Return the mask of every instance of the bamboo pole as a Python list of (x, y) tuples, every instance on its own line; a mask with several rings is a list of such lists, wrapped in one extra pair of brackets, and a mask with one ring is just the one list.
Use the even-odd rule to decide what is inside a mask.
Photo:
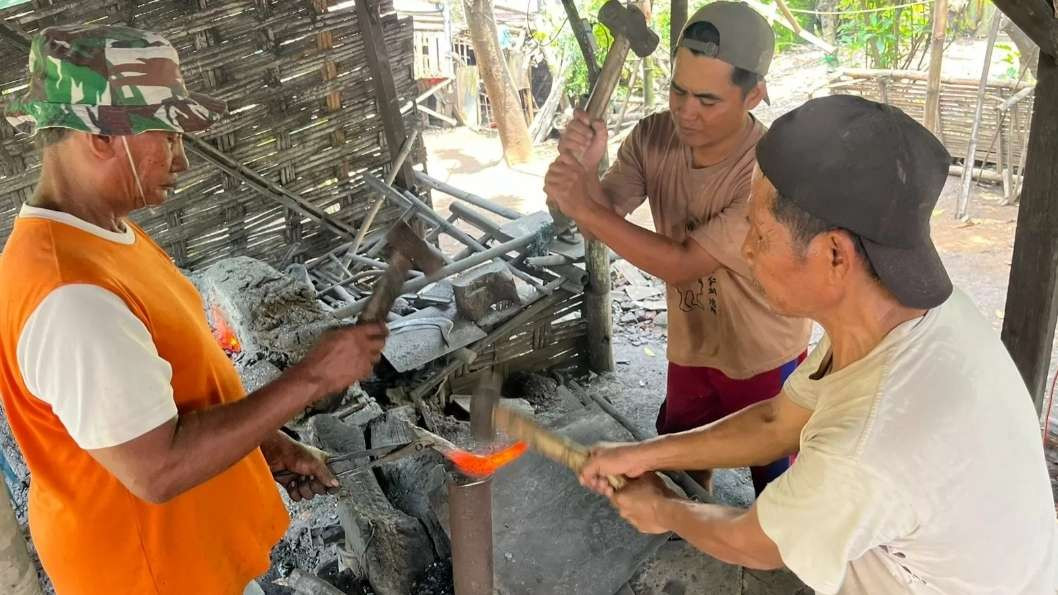
[(990, 27), (983, 67), (978, 89), (976, 108), (963, 170), (962, 188), (958, 200), (955, 217), (960, 220), (968, 220), (968, 206), (972, 185), (972, 171), (975, 161), (976, 148), (979, 134), (983, 107), (993, 51), (998, 34), (1003, 14), (997, 10), (993, 16)]
[(936, 0), (934, 7), (932, 39), (926, 102), (924, 110), (924, 125), (939, 138), (941, 133), (939, 125), (940, 117), (939, 106), (942, 68), (947, 26), (948, 0)]

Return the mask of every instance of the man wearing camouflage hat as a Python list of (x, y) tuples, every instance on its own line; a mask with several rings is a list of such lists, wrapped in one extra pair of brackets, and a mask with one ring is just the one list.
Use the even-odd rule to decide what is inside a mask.
[(221, 103), (185, 90), (176, 50), (160, 35), (128, 28), (87, 25), (46, 29), (32, 40), (28, 93), (8, 108), (13, 124), (35, 130), (42, 152), (40, 180), (34, 196), (21, 210), (0, 260), (0, 386), (5, 412), (31, 472), (29, 523), (36, 548), (58, 594), (230, 594), (261, 592), (253, 579), (268, 570), (270, 551), (289, 522), (270, 471), (289, 470), (302, 478), (286, 486), (293, 499), (308, 498), (338, 486), (321, 453), (292, 440), (278, 429), (304, 407), (369, 375), (383, 345), (385, 326), (371, 325), (344, 328), (327, 334), (307, 357), (270, 384), (246, 396), (234, 368), (212, 336), (197, 292), (161, 249), (126, 217), (137, 209), (161, 204), (173, 187), (176, 175), (188, 167), (181, 135), (205, 130), (223, 109)]
[[(775, 310), (819, 321), (827, 334), (776, 397), (693, 433), (595, 450), (582, 475), (582, 482), (611, 496), (623, 516), (645, 532), (675, 531), (696, 547), (721, 560), (755, 568), (787, 567), (817, 593), (872, 594), (1032, 595), (1058, 592), (1058, 528), (1037, 415), (1023, 380), (996, 332), (966, 294), (954, 288), (930, 236), (930, 218), (947, 178), (950, 156), (938, 139), (899, 109), (849, 95), (815, 99), (778, 119), (756, 148), (758, 162), (743, 252)], [(796, 452), (799, 456), (788, 471), (770, 484), (749, 510), (691, 502), (672, 493), (650, 469), (734, 466)], [(639, 477), (615, 495), (602, 478), (613, 473)]]
[[(804, 319), (783, 317), (773, 312), (751, 280), (748, 265), (738, 250), (747, 227), (746, 218), (755, 146), (766, 128), (749, 113), (767, 96), (764, 80), (774, 51), (774, 35), (766, 20), (744, 3), (719, 1), (710, 3), (691, 16), (676, 46), (668, 110), (642, 119), (621, 146), (614, 164), (600, 180), (594, 173), (606, 147), (606, 126), (578, 112), (558, 143), (561, 154), (547, 174), (545, 189), (551, 199), (584, 230), (600, 239), (624, 259), (666, 282), (668, 315), (667, 392), (656, 423), (660, 435), (686, 431), (720, 419), (744, 407), (775, 396), (804, 353), (810, 335), (810, 323)], [(756, 493), (788, 467), (787, 458), (761, 462), (750, 469)], [(623, 219), (648, 199), (657, 234)]]

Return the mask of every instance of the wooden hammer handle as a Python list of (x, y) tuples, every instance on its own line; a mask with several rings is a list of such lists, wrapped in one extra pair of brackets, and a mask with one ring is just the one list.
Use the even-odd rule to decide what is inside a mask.
[[(568, 438), (547, 430), (528, 417), (501, 404), (497, 404), (493, 410), (493, 418), (496, 429), (501, 430), (510, 436), (526, 443), (530, 448), (544, 456), (567, 467), (578, 474), (589, 458), (589, 450), (584, 446)], [(626, 486), (627, 479), (622, 476), (607, 476), (607, 480), (616, 491)]]

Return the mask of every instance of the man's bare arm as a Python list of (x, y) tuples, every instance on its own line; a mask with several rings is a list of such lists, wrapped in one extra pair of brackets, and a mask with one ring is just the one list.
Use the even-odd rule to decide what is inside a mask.
[(604, 477), (611, 475), (624, 475), (636, 477), (653, 470), (677, 470), (727, 468), (762, 465), (798, 451), (800, 432), (813, 412), (794, 403), (781, 392), (777, 397), (753, 405), (711, 424), (685, 432), (658, 437), (643, 442), (603, 446), (595, 449), (581, 473), (581, 483), (608, 496), (614, 492)]
[[(721, 267), (720, 262), (708, 252), (696, 241), (690, 238), (677, 242), (666, 236), (649, 230), (634, 224), (617, 214), (612, 207), (606, 209), (592, 208), (578, 209), (571, 215), (582, 229), (604, 243), (632, 264), (671, 285), (678, 285), (706, 277)], [(587, 176), (586, 190), (592, 202), (601, 205), (612, 205), (613, 201), (607, 196), (596, 176)]]
[(383, 345), (386, 328), (381, 325), (368, 325), (342, 329), (328, 333), (304, 361), (294, 366), (273, 382), (238, 401), (204, 410), (185, 413), (138, 437), (117, 446), (90, 450), (89, 454), (118, 478), (136, 496), (153, 503), (163, 503), (208, 480), (228, 468), (275, 435), (278, 428), (311, 403), (348, 386), (368, 375)]
[(747, 510), (730, 507), (699, 503), (683, 499), (666, 499), (660, 505), (659, 516), (671, 525), (671, 530), (697, 549), (724, 562), (753, 569), (774, 570), (784, 566), (779, 550), (762, 529), (758, 520), (755, 506)]
[(811, 411), (795, 404), (781, 392), (780, 395), (745, 408), (716, 422), (703, 427), (651, 440), (644, 444), (644, 457), (649, 457), (659, 469), (706, 469), (764, 465), (797, 452), (801, 430), (811, 416)]

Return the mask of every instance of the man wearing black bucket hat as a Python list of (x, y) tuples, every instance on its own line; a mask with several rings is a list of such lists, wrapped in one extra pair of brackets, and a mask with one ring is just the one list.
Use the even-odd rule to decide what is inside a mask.
[[(836, 96), (813, 100), (779, 119), (760, 142), (744, 253), (771, 305), (780, 312), (814, 319), (826, 329), (826, 337), (784, 385), (782, 394), (701, 430), (642, 443), (598, 448), (582, 474), (582, 482), (610, 496), (625, 518), (646, 532), (674, 531), (696, 546), (721, 560), (758, 568), (788, 567), (818, 593), (1055, 593), (1058, 588), (1058, 531), (1036, 415), (1025, 386), (998, 336), (964, 293), (954, 289), (930, 237), (929, 219), (945, 182), (950, 156), (936, 138), (900, 110), (855, 97)], [(797, 461), (746, 510), (694, 503), (677, 497), (648, 471), (653, 469), (737, 466), (797, 451)], [(615, 495), (599, 479), (618, 472), (642, 478)]]

